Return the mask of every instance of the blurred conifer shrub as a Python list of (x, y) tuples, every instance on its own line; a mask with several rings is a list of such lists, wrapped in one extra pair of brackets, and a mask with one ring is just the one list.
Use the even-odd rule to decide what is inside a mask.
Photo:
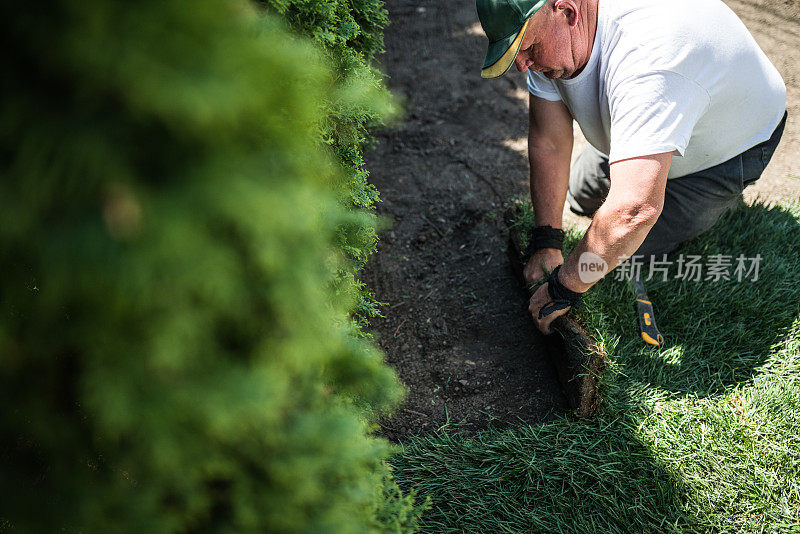
[(374, 204), (379, 201), (379, 191), (367, 181), (368, 173), (363, 161), (363, 149), (371, 141), (367, 127), (376, 125), (397, 110), (384, 84), (384, 76), (373, 64), (377, 54), (383, 51), (383, 29), (389, 22), (383, 0), (257, 0), (267, 12), (279, 14), (294, 33), (310, 38), (318, 47), (326, 63), (333, 70), (333, 95), (349, 95), (356, 86), (362, 92), (367, 89), (368, 98), (328, 98), (323, 101), (324, 117), (320, 123), (319, 138), (329, 149), (343, 169), (335, 184), (339, 200), (346, 207), (353, 211), (354, 218), (339, 225), (336, 244), (346, 253), (349, 263), (340, 270), (337, 284), (339, 291), (350, 293), (357, 303), (353, 316), (358, 327), (366, 327), (368, 318), (378, 314), (378, 306), (371, 291), (354, 276), (376, 249), (378, 239), (375, 230)]
[(311, 47), (287, 35), (276, 23), (242, 0), (144, 0), (134, 3), (106, 0), (2, 3), (0, 146), (0, 532), (354, 532), (411, 529), (418, 518), (410, 497), (399, 493), (383, 465), (388, 445), (371, 437), (352, 400), (379, 412), (392, 408), (402, 391), (372, 345), (353, 337), (346, 318), (357, 303), (347, 292), (334, 291), (335, 272), (343, 267), (342, 254), (332, 246), (343, 227), (369, 228), (362, 215), (346, 210), (331, 183), (347, 181), (318, 143), (330, 107), (379, 111), (385, 104), (370, 85), (357, 80), (339, 89)]

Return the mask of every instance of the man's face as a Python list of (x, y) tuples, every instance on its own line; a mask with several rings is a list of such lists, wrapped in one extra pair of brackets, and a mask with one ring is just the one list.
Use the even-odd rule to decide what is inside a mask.
[(524, 72), (528, 70), (542, 72), (544, 76), (552, 79), (559, 78), (568, 78), (574, 75), (581, 67), (575, 63), (571, 31), (570, 16), (575, 17), (569, 6), (565, 6), (560, 2), (556, 2), (555, 10), (550, 2), (532, 16), (529, 22), (514, 63), (520, 72)]

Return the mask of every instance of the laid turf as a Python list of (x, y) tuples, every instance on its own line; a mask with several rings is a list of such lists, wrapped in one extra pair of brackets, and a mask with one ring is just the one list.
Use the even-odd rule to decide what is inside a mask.
[[(611, 273), (587, 293), (580, 315), (612, 360), (601, 386), (604, 401), (597, 419), (589, 421), (560, 420), (539, 426), (523, 426), (505, 431), (489, 430), (471, 437), (443, 431), (413, 440), (392, 461), (398, 481), (432, 498), (433, 507), (424, 516), (424, 532), (783, 532), (800, 530), (800, 203), (778, 206), (740, 204), (705, 235), (689, 242), (667, 259), (673, 261), (668, 281), (652, 280), (646, 282), (666, 344), (661, 350), (643, 343), (639, 337), (631, 287)], [(702, 281), (674, 279), (679, 255), (701, 255)], [(706, 280), (706, 265), (718, 254), (730, 256), (729, 280)], [(752, 258), (761, 255), (757, 280), (751, 272), (738, 281), (735, 273), (736, 257)], [(572, 232), (569, 242), (573, 245), (580, 236)]]

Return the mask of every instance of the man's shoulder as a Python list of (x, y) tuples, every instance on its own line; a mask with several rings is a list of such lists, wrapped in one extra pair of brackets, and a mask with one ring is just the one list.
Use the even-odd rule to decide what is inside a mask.
[(598, 28), (601, 33), (600, 40), (601, 54), (612, 71), (623, 65), (649, 66), (646, 70), (670, 70), (681, 73), (684, 66), (706, 61), (711, 57), (730, 50), (749, 37), (747, 30), (735, 14), (720, 0), (674, 0), (667, 2), (660, 0), (607, 0), (605, 16)]

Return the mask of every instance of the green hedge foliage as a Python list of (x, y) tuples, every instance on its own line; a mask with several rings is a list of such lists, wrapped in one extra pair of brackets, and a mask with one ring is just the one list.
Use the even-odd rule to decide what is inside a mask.
[(353, 87), (368, 88), (371, 105), (364, 105), (364, 100), (344, 99), (329, 99), (324, 101), (325, 117), (320, 126), (319, 139), (332, 153), (343, 169), (335, 185), (341, 204), (362, 217), (340, 225), (337, 234), (337, 243), (351, 261), (349, 265), (340, 271), (340, 291), (351, 291), (358, 304), (353, 315), (358, 326), (365, 327), (369, 318), (378, 314), (378, 307), (373, 295), (355, 276), (376, 249), (378, 239), (375, 230), (374, 204), (379, 201), (379, 194), (376, 188), (367, 181), (368, 173), (364, 166), (363, 151), (370, 139), (367, 128), (376, 125), (396, 111), (394, 104), (385, 86), (383, 74), (372, 65), (376, 55), (383, 51), (383, 28), (389, 23), (383, 0), (258, 0), (267, 12), (279, 14), (294, 33), (310, 38), (315, 43), (334, 72), (333, 91), (347, 94)]
[(311, 47), (297, 41), (243, 0), (144, 0), (134, 3), (106, 0), (2, 3), (0, 142), (0, 532), (361, 532), (412, 529), (418, 515), (411, 498), (398, 492), (383, 464), (388, 445), (368, 436), (367, 424), (352, 405), (353, 398), (379, 412), (390, 409), (402, 395), (399, 384), (374, 347), (352, 335), (347, 319), (357, 301), (346, 291), (334, 292), (335, 271), (343, 269), (342, 254), (332, 246), (344, 227), (368, 228), (363, 215), (346, 210), (330, 184), (348, 181), (319, 147), (320, 132), (328, 131), (327, 108), (381, 110), (373, 86), (356, 79), (339, 88)]

